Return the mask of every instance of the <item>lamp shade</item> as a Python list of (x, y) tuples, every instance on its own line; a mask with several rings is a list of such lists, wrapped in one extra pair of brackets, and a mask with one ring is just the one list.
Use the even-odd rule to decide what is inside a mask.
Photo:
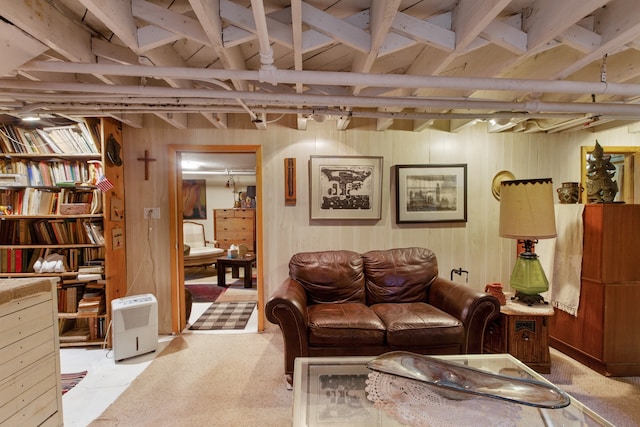
[(551, 178), (502, 181), (500, 192), (500, 212), (499, 235), (503, 237), (527, 240), (543, 239), (556, 237), (556, 230), (554, 209), (553, 186)]

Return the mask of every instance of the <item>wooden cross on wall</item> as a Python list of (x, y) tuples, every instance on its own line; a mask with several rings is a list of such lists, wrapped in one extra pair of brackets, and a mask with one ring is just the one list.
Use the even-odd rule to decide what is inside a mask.
[(157, 160), (154, 158), (150, 158), (148, 154), (148, 150), (144, 150), (144, 157), (138, 157), (137, 160), (140, 161), (144, 161), (145, 163), (145, 169), (144, 167), (145, 173), (145, 178), (143, 179), (148, 180), (149, 178), (149, 162)]

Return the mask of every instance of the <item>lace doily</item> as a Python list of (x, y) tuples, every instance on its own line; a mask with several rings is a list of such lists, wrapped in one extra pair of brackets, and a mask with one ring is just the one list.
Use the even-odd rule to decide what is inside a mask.
[(490, 425), (495, 426), (512, 426), (520, 420), (521, 410), (520, 405), (489, 398), (471, 396), (469, 400), (452, 400), (439, 395), (430, 386), (426, 384), (392, 375), (379, 372), (371, 372), (368, 376), (366, 390), (368, 399), (373, 402), (376, 408), (382, 408), (386, 413), (404, 424), (415, 427), (452, 427)]

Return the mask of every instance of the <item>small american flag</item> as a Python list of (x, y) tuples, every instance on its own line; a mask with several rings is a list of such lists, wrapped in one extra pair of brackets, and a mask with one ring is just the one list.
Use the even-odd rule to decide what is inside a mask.
[(106, 192), (113, 188), (114, 186), (111, 181), (110, 181), (103, 175), (102, 174), (96, 183), (96, 185), (102, 192)]

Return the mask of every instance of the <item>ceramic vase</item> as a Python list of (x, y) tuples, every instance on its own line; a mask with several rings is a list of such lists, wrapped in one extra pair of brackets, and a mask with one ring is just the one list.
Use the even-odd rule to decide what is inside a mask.
[(557, 188), (558, 197), (561, 204), (573, 204), (578, 203), (582, 189), (582, 188), (578, 182), (564, 182), (561, 187)]
[(501, 283), (489, 283), (491, 284), (487, 284), (485, 288), (485, 292), (497, 298), (500, 303), (500, 305), (506, 305), (506, 298), (503, 292), (503, 288)]

